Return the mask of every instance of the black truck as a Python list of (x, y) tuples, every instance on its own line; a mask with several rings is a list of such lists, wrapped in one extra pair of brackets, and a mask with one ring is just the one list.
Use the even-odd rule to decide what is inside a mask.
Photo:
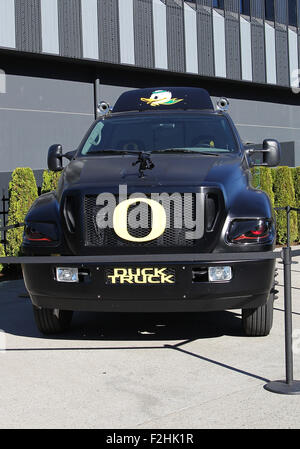
[[(77, 256), (76, 263), (62, 264), (26, 264), (22, 266), (25, 283), (31, 298), (36, 324), (41, 332), (47, 334), (56, 333), (67, 329), (71, 322), (73, 311), (122, 312), (197, 312), (242, 309), (242, 325), (247, 336), (267, 336), (272, 327), (273, 315), (275, 262), (271, 259), (243, 260), (222, 261), (222, 254), (233, 253), (273, 251), (275, 243), (275, 223), (273, 210), (267, 194), (251, 186), (251, 165), (277, 166), (280, 161), (280, 145), (275, 139), (265, 140), (261, 149), (245, 148), (234, 124), (227, 112), (229, 102), (224, 98), (219, 100), (215, 109), (207, 91), (200, 88), (169, 87), (137, 89), (122, 93), (112, 110), (105, 101), (100, 104), (100, 116), (92, 125), (77, 149), (64, 154), (60, 144), (52, 145), (48, 153), (48, 168), (62, 173), (56, 191), (41, 195), (33, 204), (26, 217), (22, 249), (26, 256)], [(63, 169), (63, 157), (69, 160)], [(85, 258), (78, 264), (78, 256)], [(92, 256), (101, 256), (97, 262)]]

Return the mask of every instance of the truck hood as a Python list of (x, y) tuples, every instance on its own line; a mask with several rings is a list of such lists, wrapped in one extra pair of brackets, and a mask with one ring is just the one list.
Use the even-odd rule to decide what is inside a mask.
[(228, 182), (232, 185), (233, 182), (240, 180), (244, 178), (245, 173), (242, 167), (242, 160), (240, 156), (236, 154), (229, 154), (217, 156), (209, 156), (198, 154), (188, 154), (154, 154), (150, 157), (155, 167), (151, 170), (145, 170), (143, 178), (139, 177), (139, 164), (133, 166), (132, 164), (137, 161), (137, 156), (133, 155), (119, 155), (93, 156), (86, 158), (79, 158), (71, 161), (64, 171), (60, 185), (60, 190), (81, 188), (104, 187), (116, 187), (121, 184), (126, 184), (130, 186), (142, 187), (147, 186), (177, 186), (184, 185), (195, 186), (203, 184), (212, 184), (224, 187)]

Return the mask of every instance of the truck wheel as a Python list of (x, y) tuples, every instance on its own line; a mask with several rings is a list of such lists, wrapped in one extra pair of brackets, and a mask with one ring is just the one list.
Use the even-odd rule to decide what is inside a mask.
[(40, 332), (47, 335), (53, 334), (60, 333), (68, 329), (70, 325), (72, 319), (73, 311), (68, 311), (56, 309), (39, 308), (33, 305), (34, 318), (37, 326)]
[(242, 309), (242, 322), (245, 333), (248, 336), (266, 336), (270, 333), (273, 323), (273, 311), (274, 295), (275, 294), (271, 293), (267, 302), (263, 305), (257, 308), (247, 309)]

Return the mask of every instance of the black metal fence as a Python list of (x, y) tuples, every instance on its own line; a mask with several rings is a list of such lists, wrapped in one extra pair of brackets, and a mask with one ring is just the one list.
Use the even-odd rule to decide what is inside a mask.
[[(2, 194), (1, 203), (0, 218), (1, 216), (1, 225), (4, 229), (6, 227), (7, 223), (8, 216), (9, 202), (9, 197), (6, 197), (4, 190), (3, 190)], [(5, 251), (6, 249), (6, 242), (7, 244), (6, 235), (6, 230), (5, 230), (1, 232), (1, 244), (5, 245), (4, 246)]]
[[(4, 188), (2, 191), (2, 196), (0, 200), (0, 227), (1, 225), (0, 234), (0, 242), (4, 247), (4, 248), (6, 252), (7, 240), (7, 230), (8, 230), (7, 226), (8, 220), (9, 204), (10, 200), (9, 196), (6, 196)], [(41, 195), (41, 187), (38, 187), (38, 195)], [(17, 226), (12, 226), (15, 227)]]

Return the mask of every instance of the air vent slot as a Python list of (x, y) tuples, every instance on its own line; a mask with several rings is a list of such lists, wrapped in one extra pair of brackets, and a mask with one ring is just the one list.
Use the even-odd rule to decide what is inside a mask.
[(64, 214), (65, 221), (69, 232), (71, 233), (75, 233), (75, 217), (74, 213), (75, 207), (75, 198), (72, 196), (67, 196), (65, 199), (63, 212)]
[(212, 194), (208, 194), (206, 195), (205, 206), (205, 210), (206, 230), (208, 231), (212, 231), (214, 227), (216, 220), (218, 212), (218, 199), (217, 195)]

